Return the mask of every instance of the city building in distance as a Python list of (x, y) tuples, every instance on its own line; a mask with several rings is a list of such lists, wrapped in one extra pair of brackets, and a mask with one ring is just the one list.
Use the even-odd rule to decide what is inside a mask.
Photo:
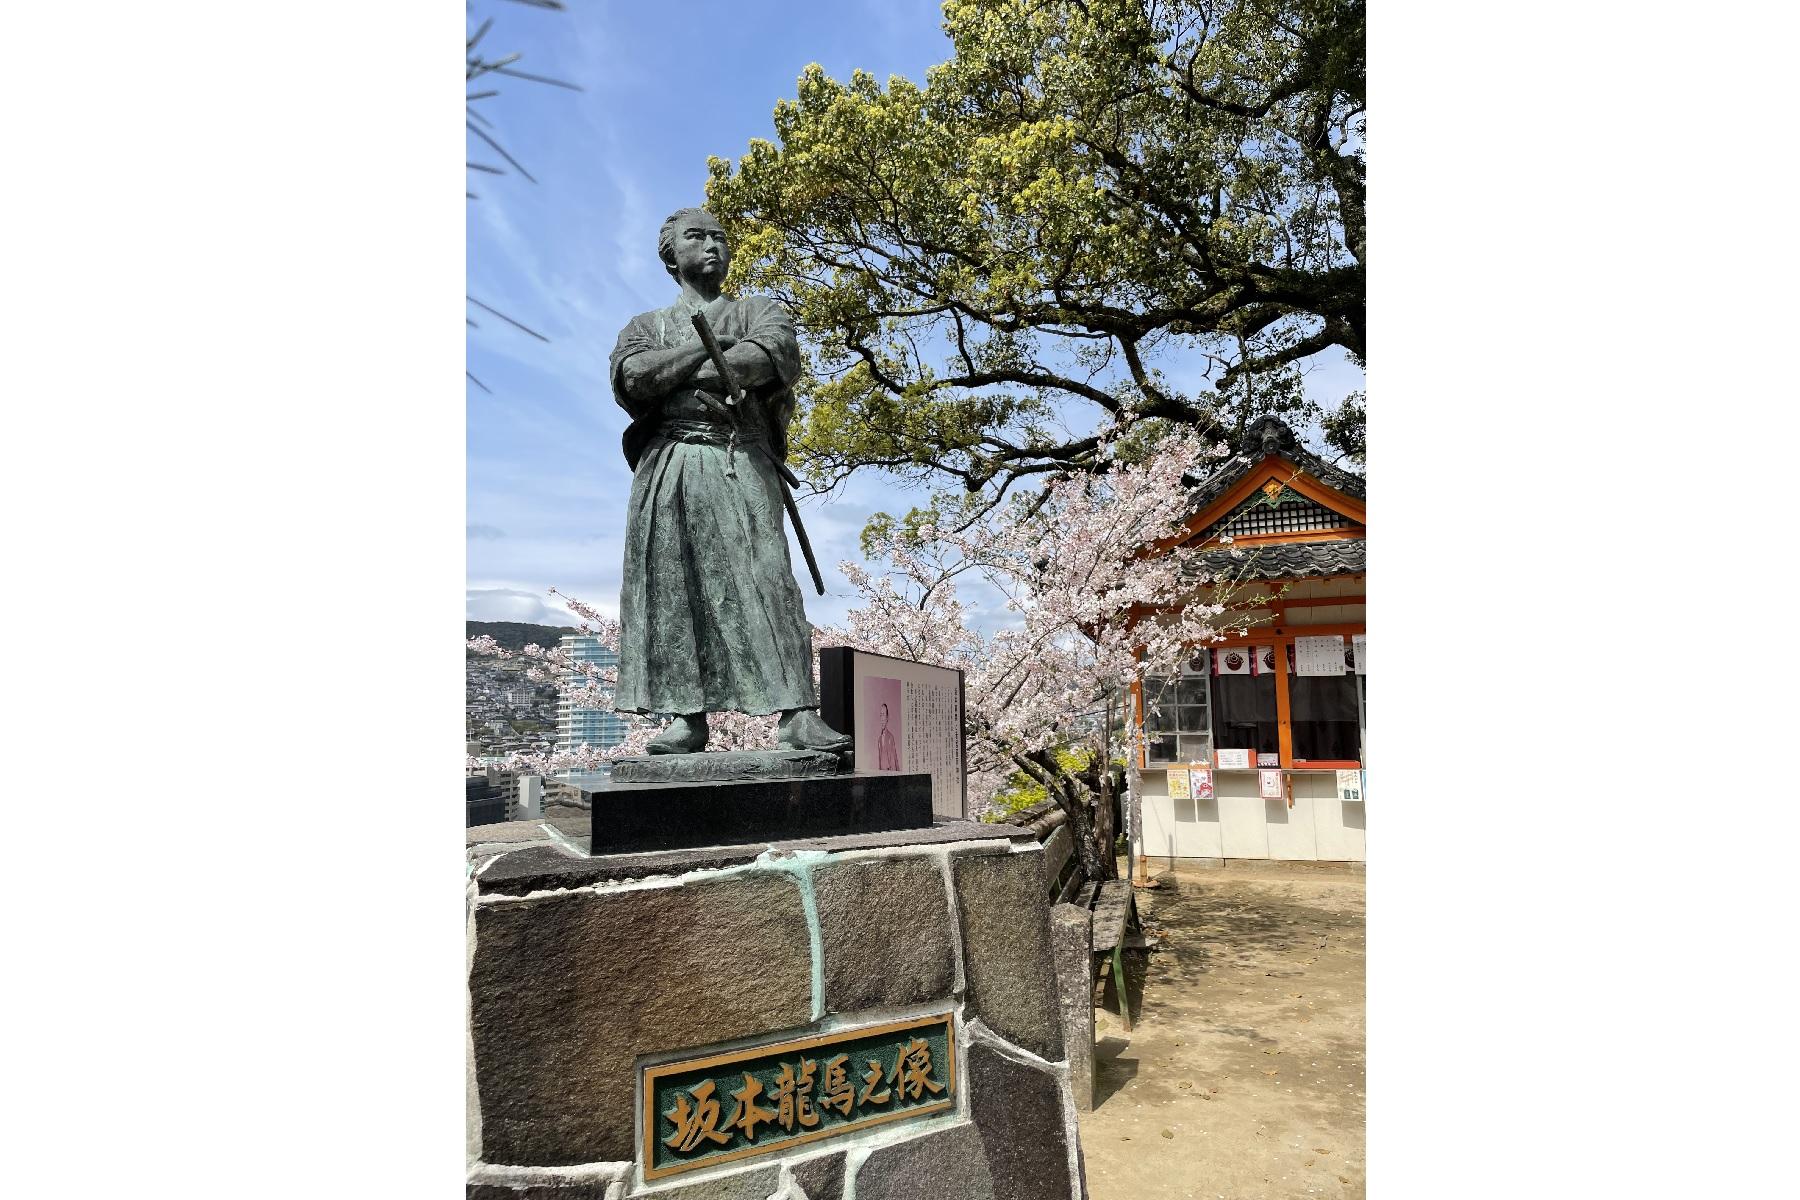
[[(601, 750), (609, 749), (623, 742), (628, 732), (626, 719), (611, 711), (575, 707), (566, 695), (558, 700), (557, 749), (566, 751), (588, 746)], [(566, 635), (561, 638), (561, 648), (577, 661), (593, 663), (603, 667), (617, 668), (618, 660), (617, 652), (604, 647), (598, 638), (591, 635)]]

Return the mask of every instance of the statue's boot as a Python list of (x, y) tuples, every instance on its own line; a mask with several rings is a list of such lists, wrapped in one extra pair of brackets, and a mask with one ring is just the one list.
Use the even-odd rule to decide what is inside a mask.
[(784, 712), (780, 721), (777, 733), (778, 743), (785, 749), (823, 751), (841, 753), (850, 749), (853, 739), (839, 732), (823, 721), (816, 709), (797, 709)]
[(655, 754), (695, 753), (703, 750), (708, 741), (709, 731), (706, 714), (700, 713), (676, 717), (669, 727), (650, 741), (647, 746), (648, 753)]

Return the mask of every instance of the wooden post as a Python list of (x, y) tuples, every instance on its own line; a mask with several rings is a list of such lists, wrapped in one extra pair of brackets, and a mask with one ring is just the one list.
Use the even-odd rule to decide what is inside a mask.
[(1276, 691), (1278, 726), (1278, 750), (1280, 765), (1283, 769), (1292, 769), (1294, 763), (1287, 653), (1293, 639), (1278, 640), (1274, 647), (1277, 658)]

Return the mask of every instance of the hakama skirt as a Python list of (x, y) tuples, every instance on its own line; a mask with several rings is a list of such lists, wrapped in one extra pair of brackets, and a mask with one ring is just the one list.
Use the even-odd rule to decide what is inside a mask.
[(787, 549), (779, 477), (760, 449), (740, 443), (733, 453), (723, 443), (723, 429), (660, 432), (647, 445), (635, 468), (628, 509), (620, 609), (621, 635), (615, 708), (627, 712), (684, 714), (732, 710), (756, 715), (816, 706), (811, 631)]

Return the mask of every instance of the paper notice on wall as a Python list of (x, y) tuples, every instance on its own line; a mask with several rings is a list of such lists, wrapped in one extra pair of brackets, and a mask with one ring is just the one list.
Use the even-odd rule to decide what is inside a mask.
[(1320, 636), (1302, 636), (1295, 639), (1295, 649), (1296, 675), (1304, 677), (1313, 676), (1341, 676), (1346, 673), (1343, 638), (1341, 634)]
[(1252, 658), (1251, 673), (1258, 676), (1275, 674), (1285, 666), (1285, 655), (1275, 646), (1258, 646), (1249, 648)]
[(1265, 799), (1282, 799), (1284, 795), (1282, 772), (1278, 769), (1273, 770), (1265, 769), (1259, 771), (1259, 788), (1261, 797)]
[(1355, 673), (1361, 675), (1366, 674), (1366, 634), (1355, 634), (1351, 639), (1354, 668)]
[(1191, 799), (1190, 782), (1190, 771), (1184, 767), (1171, 767), (1167, 773), (1167, 783), (1169, 799), (1178, 800)]
[(1362, 802), (1362, 771), (1354, 769), (1341, 769), (1336, 771), (1338, 792), (1340, 800), (1346, 802)]
[(1192, 798), (1198, 800), (1209, 800), (1214, 798), (1214, 792), (1212, 774), (1211, 770), (1196, 767), (1191, 770), (1191, 786)]
[(1252, 648), (1243, 646), (1215, 649), (1212, 653), (1213, 674), (1218, 675), (1248, 675), (1253, 673), (1252, 662)]
[(1250, 769), (1252, 765), (1252, 757), (1250, 749), (1218, 749), (1216, 753), (1217, 767), (1222, 770), (1237, 769)]

